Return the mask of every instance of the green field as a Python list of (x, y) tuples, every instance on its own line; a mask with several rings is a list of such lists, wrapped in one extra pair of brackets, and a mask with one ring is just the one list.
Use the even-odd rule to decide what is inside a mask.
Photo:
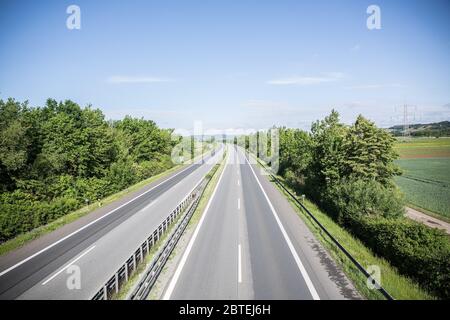
[(401, 159), (418, 158), (450, 158), (450, 138), (444, 137), (446, 138), (413, 138), (405, 139), (403, 138), (399, 139), (395, 146), (396, 151), (398, 152)]
[(407, 201), (415, 206), (450, 218), (450, 158), (432, 158), (428, 159), (410, 159), (396, 160), (404, 171), (403, 175), (396, 178), (396, 182), (405, 195)]
[(396, 182), (405, 195), (406, 201), (413, 206), (444, 217), (448, 220), (450, 219), (450, 138), (441, 138), (437, 139), (427, 138), (417, 138), (400, 141), (396, 144), (396, 148), (401, 158), (395, 162), (403, 169), (403, 175), (396, 178)]

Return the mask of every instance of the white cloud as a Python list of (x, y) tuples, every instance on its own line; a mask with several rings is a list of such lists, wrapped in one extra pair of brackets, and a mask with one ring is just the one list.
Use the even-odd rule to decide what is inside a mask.
[(337, 81), (344, 77), (344, 74), (339, 72), (331, 72), (327, 73), (324, 73), (320, 76), (296, 76), (285, 78), (275, 79), (267, 81), (267, 84), (276, 85), (298, 85), (302, 86), (309, 85), (313, 85), (331, 82)]
[(350, 50), (353, 51), (359, 51), (361, 47), (359, 44), (354, 45)]
[(123, 83), (127, 84), (142, 83), (152, 83), (169, 82), (173, 81), (172, 79), (156, 77), (144, 76), (112, 76), (107, 79), (108, 84), (109, 83), (118, 84), (123, 84)]
[(396, 83), (392, 83), (390, 84), (373, 84), (361, 85), (346, 87), (346, 89), (373, 89), (392, 88), (404, 88), (407, 86), (400, 84)]

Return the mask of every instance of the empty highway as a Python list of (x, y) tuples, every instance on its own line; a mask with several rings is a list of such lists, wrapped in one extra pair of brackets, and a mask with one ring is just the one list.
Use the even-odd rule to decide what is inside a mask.
[(163, 295), (164, 299), (358, 299), (360, 298), (347, 278), (335, 264), (292, 208), (285, 197), (273, 186), (257, 165), (251, 164), (241, 148), (229, 145), (227, 163), (214, 192), (189, 242)]

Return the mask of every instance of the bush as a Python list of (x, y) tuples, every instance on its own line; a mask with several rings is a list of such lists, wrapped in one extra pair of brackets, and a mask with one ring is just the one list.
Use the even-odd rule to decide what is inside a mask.
[(140, 181), (141, 180), (146, 179), (163, 171), (164, 171), (163, 165), (162, 164), (155, 161), (145, 161), (136, 166), (137, 175)]
[(112, 190), (115, 191), (119, 191), (137, 182), (138, 181), (137, 172), (136, 174), (137, 169), (131, 159), (125, 159), (127, 160), (122, 160), (111, 165), (109, 172), (107, 176), (107, 180), (110, 181)]
[(385, 258), (402, 273), (416, 280), (425, 288), (444, 299), (450, 299), (450, 242), (448, 236), (441, 230), (433, 229), (416, 222), (405, 219), (388, 219), (381, 217), (362, 217), (353, 221), (352, 226), (352, 231), (376, 253)]
[(85, 204), (87, 199), (89, 203), (94, 202), (112, 193), (111, 185), (106, 179), (94, 178), (87, 178), (83, 179), (79, 178), (81, 179), (76, 180), (75, 188), (76, 194), (73, 196)]
[(380, 216), (388, 218), (397, 218), (404, 215), (404, 201), (397, 189), (389, 187), (384, 187), (381, 183), (374, 180), (367, 181), (358, 179), (345, 179), (340, 182), (327, 189), (324, 193), (322, 200), (325, 206), (329, 208), (329, 211), (333, 212), (336, 219), (341, 224), (346, 225), (352, 220), (361, 216)]
[(78, 208), (81, 203), (75, 199), (66, 197), (57, 198), (50, 202), (37, 201), (21, 192), (15, 192), (12, 194), (5, 194), (1, 196), (0, 211), (0, 242), (5, 241), (17, 235), (31, 230), (35, 228), (48, 223)]

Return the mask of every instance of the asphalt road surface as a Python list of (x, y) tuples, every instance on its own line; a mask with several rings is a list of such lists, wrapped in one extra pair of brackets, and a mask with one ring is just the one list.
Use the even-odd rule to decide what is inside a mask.
[(294, 211), (286, 199), (271, 183), (256, 164), (251, 164), (241, 148), (229, 145), (227, 163), (204, 213), (191, 237), (187, 246), (163, 295), (163, 299), (350, 299), (358, 299), (359, 295), (349, 281)]
[[(100, 214), (93, 213), (94, 220), (87, 218), (73, 223), (78, 227), (74, 230), (70, 230), (71, 226), (66, 226), (43, 238), (52, 240), (47, 243), (35, 245), (31, 244), (24, 248), (0, 258), (0, 299), (90, 299), (114, 273), (132, 253), (171, 212), (178, 204), (194, 187), (211, 168), (223, 153), (222, 149), (204, 163), (197, 162), (159, 181), (120, 205), (109, 206), (110, 211), (99, 210)], [(66, 285), (75, 267), (79, 267), (81, 278), (81, 285), (79, 289)]]

